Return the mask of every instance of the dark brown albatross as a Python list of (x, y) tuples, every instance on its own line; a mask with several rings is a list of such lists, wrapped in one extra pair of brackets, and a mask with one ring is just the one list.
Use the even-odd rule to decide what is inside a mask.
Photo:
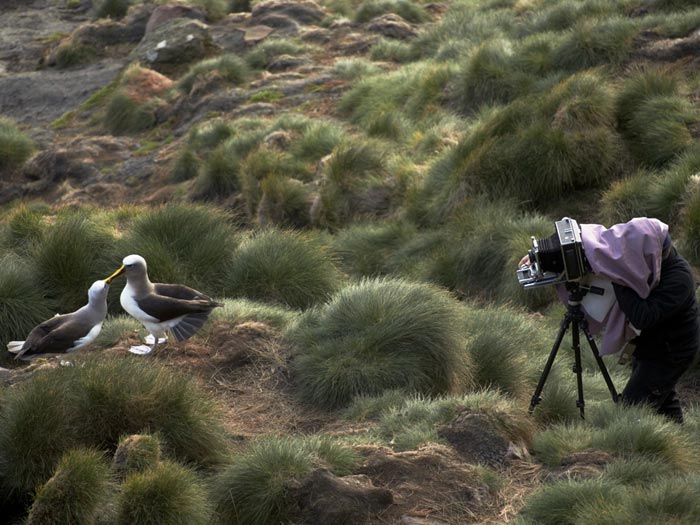
[(33, 328), (25, 341), (12, 341), (7, 344), (8, 350), (15, 355), (15, 359), (28, 360), (47, 355), (67, 353), (87, 345), (96, 339), (100, 332), (102, 325), (107, 313), (107, 295), (110, 284), (106, 281), (99, 280), (92, 284), (88, 292), (88, 304), (69, 314), (57, 315)]
[(150, 353), (162, 338), (166, 338), (169, 331), (179, 343), (193, 336), (205, 323), (213, 308), (224, 305), (197, 291), (182, 284), (172, 284), (152, 283), (148, 277), (146, 260), (142, 257), (134, 254), (124, 258), (122, 266), (105, 281), (109, 283), (122, 273), (126, 274), (127, 284), (120, 296), (120, 302), (123, 309), (143, 324), (154, 338), (154, 343), (152, 347), (146, 345), (132, 346), (130, 352), (142, 355)]

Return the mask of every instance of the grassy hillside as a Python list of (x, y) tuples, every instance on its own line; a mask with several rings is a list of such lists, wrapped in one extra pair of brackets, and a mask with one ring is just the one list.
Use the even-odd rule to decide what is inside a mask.
[[(700, 442), (700, 372), (696, 366), (682, 382), (686, 424), (677, 426), (646, 409), (615, 407), (595, 361), (583, 344), (586, 421), (579, 419), (568, 334), (536, 411), (526, 412), (564, 311), (551, 286), (526, 291), (516, 282), (515, 267), (534, 237), (549, 236), (562, 215), (607, 226), (643, 215), (668, 222), (673, 240), (697, 270), (700, 263), (700, 36), (700, 8), (691, 0), (456, 0), (438, 4), (409, 0), (237, 1), (190, 0), (168, 22), (163, 2), (40, 0), (0, 8), (0, 16), (17, 17), (30, 10), (74, 25), (36, 40), (41, 64), (19, 59), (5, 67), (8, 79), (32, 72), (35, 84), (118, 66), (117, 78), (63, 108), (63, 115), (46, 123), (29, 106), (0, 120), (0, 366), (11, 369), (0, 375), (0, 513), (20, 523), (140, 524), (407, 523), (700, 523), (698, 446)], [(148, 358), (126, 352), (146, 332), (118, 306), (123, 282), (115, 281), (109, 296), (109, 314), (98, 340), (59, 367), (57, 358), (25, 364), (13, 360), (3, 347), (54, 314), (83, 306), (89, 284), (112, 273), (132, 252), (145, 257), (152, 281), (188, 284), (224, 302), (201, 332), (186, 343), (169, 342)], [(325, 476), (363, 503), (346, 509), (317, 479)], [(630, 370), (609, 357), (605, 362), (619, 391)]]

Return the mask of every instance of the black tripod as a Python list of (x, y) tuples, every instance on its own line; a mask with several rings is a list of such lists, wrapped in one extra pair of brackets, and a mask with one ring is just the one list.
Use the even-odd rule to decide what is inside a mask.
[(569, 293), (567, 311), (561, 323), (557, 337), (530, 403), (528, 412), (532, 413), (536, 405), (540, 403), (543, 388), (567, 329), (572, 325), (572, 347), (574, 351), (575, 362), (573, 370), (577, 377), (578, 398), (576, 405), (580, 411), (581, 418), (584, 418), (584, 402), (580, 345), (579, 334), (579, 328), (581, 328), (590, 346), (599, 368), (615, 403), (620, 399), (588, 327), (581, 305), (582, 298), (589, 292), (601, 294), (602, 290), (594, 287), (584, 287), (572, 281), (565, 284), (566, 288)]

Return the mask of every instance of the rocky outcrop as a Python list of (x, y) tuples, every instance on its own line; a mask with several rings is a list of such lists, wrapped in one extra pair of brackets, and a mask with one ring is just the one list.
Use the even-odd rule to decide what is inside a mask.
[(158, 27), (173, 19), (182, 18), (197, 20), (204, 22), (206, 21), (205, 14), (198, 8), (182, 4), (166, 4), (158, 6), (154, 9), (149, 19), (145, 28), (145, 33), (150, 34)]
[(138, 61), (160, 72), (167, 72), (204, 58), (217, 51), (214, 44), (207, 25), (197, 20), (178, 18), (164, 23), (145, 36), (129, 56), (131, 61)]

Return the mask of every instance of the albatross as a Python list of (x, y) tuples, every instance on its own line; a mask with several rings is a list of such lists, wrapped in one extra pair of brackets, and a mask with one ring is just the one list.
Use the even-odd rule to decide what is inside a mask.
[(120, 302), (123, 309), (133, 317), (142, 323), (152, 336), (153, 346), (142, 345), (130, 347), (130, 352), (141, 355), (148, 354), (171, 333), (178, 343), (192, 337), (204, 324), (214, 307), (224, 306), (203, 293), (181, 284), (172, 284), (152, 283), (148, 277), (146, 260), (139, 255), (133, 254), (124, 258), (121, 267), (105, 280), (108, 283), (121, 274), (126, 273), (127, 284), (120, 295)]
[(56, 316), (41, 323), (31, 330), (25, 341), (12, 341), (7, 344), (8, 351), (15, 354), (15, 359), (28, 360), (47, 355), (67, 353), (87, 345), (95, 340), (100, 332), (107, 313), (107, 295), (110, 284), (104, 280), (98, 280), (92, 284), (88, 291), (88, 303), (74, 312)]

